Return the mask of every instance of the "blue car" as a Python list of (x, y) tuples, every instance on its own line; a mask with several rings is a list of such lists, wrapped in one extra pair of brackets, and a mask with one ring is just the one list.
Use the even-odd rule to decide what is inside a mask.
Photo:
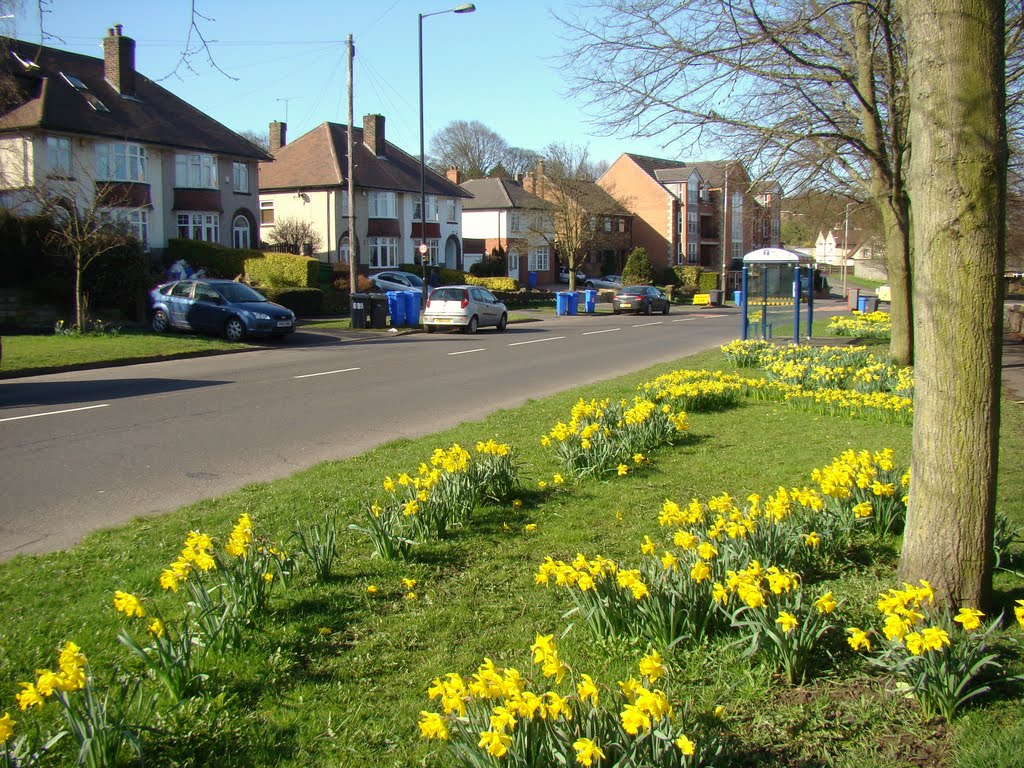
[(249, 336), (256, 337), (281, 336), (295, 331), (295, 315), (291, 310), (271, 302), (248, 285), (228, 280), (200, 279), (186, 279), (163, 284), (150, 291), (152, 329), (159, 333), (174, 329), (198, 331), (222, 335), (230, 342), (240, 342)]

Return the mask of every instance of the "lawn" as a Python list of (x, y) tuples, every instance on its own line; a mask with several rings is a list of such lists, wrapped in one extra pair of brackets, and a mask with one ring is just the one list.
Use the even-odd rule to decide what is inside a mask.
[(109, 365), (160, 358), (207, 353), (220, 353), (249, 348), (248, 345), (231, 344), (221, 339), (180, 334), (159, 335), (143, 330), (132, 329), (113, 333), (58, 334), (46, 335), (6, 335), (3, 339), (3, 355), (0, 375), (7, 373), (44, 371), (46, 369), (76, 366)]
[[(55, 662), (56, 650), (69, 639), (82, 646), (97, 686), (123, 691), (141, 679), (144, 694), (160, 696), (140, 738), (147, 766), (459, 766), (442, 742), (421, 740), (416, 724), (422, 710), (438, 710), (426, 695), (433, 678), (457, 671), (468, 679), (486, 657), (539, 678), (529, 649), (537, 634), (552, 635), (573, 675), (585, 672), (609, 687), (633, 674), (649, 646), (636, 638), (593, 639), (578, 616), (562, 617), (572, 607), (563, 590), (535, 585), (534, 575), (546, 556), (570, 561), (578, 552), (637, 564), (645, 534), (659, 538), (658, 514), (667, 498), (684, 505), (728, 491), (736, 499), (809, 484), (811, 472), (848, 449), (893, 449), (899, 467), (909, 463), (910, 426), (797, 411), (782, 403), (742, 400), (739, 406), (711, 413), (691, 413), (685, 440), (658, 450), (627, 476), (550, 486), (560, 468), (539, 438), (567, 416), (577, 398), (633, 398), (638, 384), (679, 367), (735, 369), (714, 351), (544, 399), (419, 440), (399, 440), (352, 459), (322, 464), (293, 476), (93, 535), (68, 552), (15, 559), (0, 566), (0, 713), (10, 712), (19, 732), (37, 722), (54, 728), (58, 707), (48, 702), (40, 712), (19, 712), (12, 700), (21, 682)], [(843, 602), (837, 624), (806, 683), (790, 686), (772, 667), (722, 637), (661, 650), (669, 674), (657, 685), (671, 691), (677, 710), (722, 705), (729, 766), (1014, 766), (1024, 747), (1024, 709), (1019, 688), (1001, 685), (950, 723), (922, 717), (916, 703), (899, 694), (890, 678), (875, 673), (845, 644), (844, 626), (870, 621), (877, 595), (893, 587), (899, 540), (861, 540), (833, 567), (807, 574), (808, 585), (832, 590)], [(187, 594), (160, 591), (159, 575), (179, 553), (188, 530), (201, 530), (223, 542), (242, 513), (252, 516), (256, 537), (295, 550), (294, 530), (330, 519), (338, 533), (339, 556), (327, 581), (318, 581), (308, 566), (291, 576), (237, 650), (209, 653), (201, 663), (203, 695), (174, 704), (115, 637), (123, 627), (142, 640), (145, 624), (114, 612), (115, 589), (139, 595), (150, 613), (157, 605), (169, 622), (180, 616)], [(368, 540), (347, 526), (364, 523), (367, 503), (382, 496), (381, 481), (429, 461), (433, 449), (457, 442), (468, 447), (492, 437), (514, 447), (523, 475), (522, 504), (486, 505), (448, 539), (418, 547), (407, 563), (373, 559)], [(1018, 525), (1024, 521), (1024, 411), (1007, 403), (1003, 411), (998, 506)], [(1022, 577), (1002, 571), (997, 577), (998, 599), (1003, 606), (1024, 595)], [(64, 739), (43, 764), (75, 765), (71, 739)], [(1022, 672), (1020, 647), (1005, 646), (1014, 673)]]

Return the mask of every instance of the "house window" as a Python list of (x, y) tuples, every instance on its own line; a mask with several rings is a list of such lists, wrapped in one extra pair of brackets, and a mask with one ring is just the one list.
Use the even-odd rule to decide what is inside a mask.
[(65, 137), (47, 137), (47, 154), (49, 166), (52, 173), (63, 175), (70, 175), (71, 171), (71, 148), (70, 139)]
[(260, 201), (260, 225), (272, 225), (275, 223), (274, 204), (273, 200)]
[(698, 263), (697, 246), (697, 242), (687, 242), (687, 263), (692, 264)]
[(605, 232), (608, 233), (612, 232), (612, 220), (606, 217), (603, 222), (603, 227)]
[(381, 268), (398, 267), (398, 262), (397, 254), (398, 250), (398, 243), (397, 238), (387, 237), (371, 237), (367, 239), (367, 248), (369, 252), (369, 264), (370, 268)]
[(241, 249), (249, 249), (251, 240), (251, 231), (249, 219), (243, 215), (239, 215), (234, 218), (232, 225), (232, 243), (234, 248)]
[(397, 218), (396, 197), (396, 192), (391, 192), (371, 191), (369, 194), (369, 218), (388, 218), (392, 219)]
[(735, 241), (732, 243), (731, 256), (733, 259), (737, 259), (742, 258), (743, 254), (743, 245), (742, 241)]
[(215, 155), (203, 153), (180, 153), (175, 156), (175, 186), (181, 188), (193, 188), (214, 189), (218, 188), (217, 179), (217, 159)]
[[(438, 206), (436, 196), (430, 195), (425, 198), (427, 213), (427, 221), (438, 221)], [(413, 200), (413, 221), (422, 221), (421, 210), (421, 198), (417, 195)]]
[(349, 237), (344, 237), (339, 240), (338, 248), (339, 262), (344, 264), (348, 264), (350, 260), (350, 252)]
[(233, 171), (234, 191), (238, 193), (249, 193), (249, 168), (247, 163), (241, 162), (233, 162)]
[(520, 213), (516, 211), (511, 211), (509, 214), (509, 232), (519, 232), (523, 231), (523, 226), (522, 217)]
[(446, 200), (446, 220), (450, 223), (457, 223), (457, 209), (456, 200), (453, 198)]
[(219, 242), (219, 217), (216, 213), (196, 212), (178, 212), (177, 217), (177, 229), (179, 238), (205, 241), (210, 242)]
[(122, 142), (107, 142), (95, 144), (96, 159), (96, 172), (97, 180), (109, 181), (145, 182), (147, 178), (147, 156), (145, 148), (137, 144)]
[(102, 221), (122, 227), (135, 237), (144, 247), (148, 247), (148, 211), (139, 209), (111, 208), (97, 210), (98, 218)]
[(528, 255), (528, 271), (535, 272), (547, 272), (550, 268), (550, 253), (548, 247), (536, 247), (531, 249)]

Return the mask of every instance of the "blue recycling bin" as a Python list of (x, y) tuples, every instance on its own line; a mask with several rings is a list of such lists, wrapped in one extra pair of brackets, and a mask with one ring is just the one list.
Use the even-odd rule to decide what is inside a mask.
[(555, 297), (556, 315), (563, 316), (568, 314), (568, 292), (557, 292)]
[(537, 273), (531, 270), (528, 274), (528, 288), (532, 289), (536, 288), (537, 280)]
[(388, 309), (391, 319), (391, 327), (398, 327), (405, 324), (405, 302), (403, 292), (399, 291), (388, 291), (386, 294), (388, 302)]
[(734, 293), (734, 304), (738, 307), (742, 306), (743, 302), (743, 295), (742, 290), (735, 290)]
[(867, 311), (867, 296), (858, 296), (857, 304), (857, 308), (859, 312), (864, 313)]
[(405, 324), (409, 326), (415, 326), (419, 325), (419, 321), (421, 298), (421, 292), (410, 290), (401, 292), (404, 300), (404, 306)]
[(578, 292), (567, 292), (568, 310), (568, 314), (573, 316), (578, 314), (579, 296)]
[(596, 311), (597, 289), (588, 289), (584, 291), (584, 295), (585, 313), (592, 314)]

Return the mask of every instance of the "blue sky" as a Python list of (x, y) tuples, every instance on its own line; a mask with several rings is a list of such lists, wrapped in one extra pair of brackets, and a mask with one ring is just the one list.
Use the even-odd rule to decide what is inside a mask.
[[(417, 15), (453, 8), (458, 0), (248, 0), (196, 0), (200, 33), (210, 42), (214, 61), (230, 78), (215, 69), (201, 53), (192, 59), (192, 71), (178, 63), (190, 27), (190, 0), (48, 0), (43, 25), (51, 37), (44, 44), (100, 57), (100, 39), (118, 22), (137, 43), (136, 69), (160, 83), (231, 129), (265, 131), (270, 120), (288, 120), (288, 137), (293, 140), (324, 121), (347, 122), (345, 40), (352, 33), (356, 49), (354, 110), (357, 126), (365, 113), (385, 114), (388, 139), (415, 155), (419, 149)], [(589, 146), (591, 159), (612, 161), (623, 151), (675, 158), (674, 149), (665, 150), (657, 140), (601, 137), (578, 105), (568, 98), (555, 59), (562, 49), (561, 29), (548, 10), (571, 5), (534, 0), (478, 0), (474, 14), (446, 13), (424, 19), (425, 130), (428, 148), (431, 135), (453, 119), (479, 120), (505, 138), (510, 144), (539, 151), (553, 141)], [(0, 21), (2, 32), (24, 40), (40, 42), (40, 26), (36, 0), (22, 0), (23, 7), (14, 20)]]

